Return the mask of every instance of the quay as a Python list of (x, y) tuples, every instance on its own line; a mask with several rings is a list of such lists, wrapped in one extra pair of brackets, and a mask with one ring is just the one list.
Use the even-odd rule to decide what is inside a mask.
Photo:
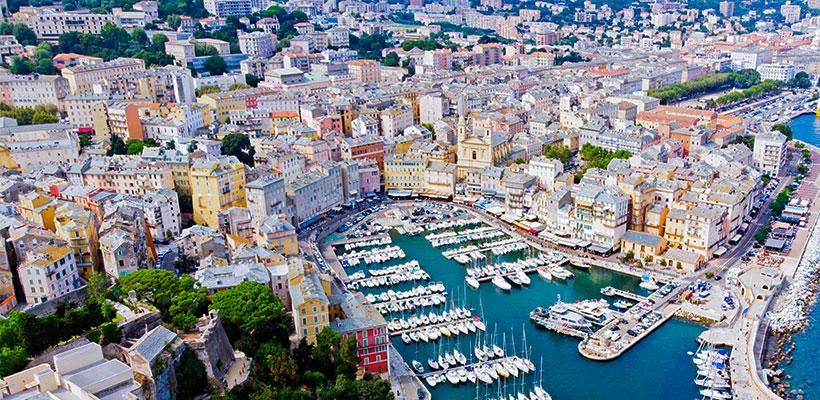
[[(594, 333), (588, 341), (582, 341), (578, 346), (579, 353), (584, 357), (591, 360), (602, 361), (608, 361), (617, 358), (633, 346), (651, 333), (675, 315), (681, 306), (676, 304), (672, 304), (666, 306), (661, 313), (662, 317), (656, 322), (630, 340), (626, 335), (618, 341), (624, 344), (617, 348), (611, 346), (605, 347), (601, 345), (601, 341), (603, 334), (609, 330), (611, 323), (604, 326)], [(621, 329), (629, 329), (629, 325)], [(599, 344), (592, 344), (593, 340)]]
[[(463, 323), (469, 321), (474, 321), (473, 317), (467, 317), (469, 318), (458, 319), (447, 322), (441, 322), (433, 324), (422, 325), (417, 327), (394, 331), (390, 332), (390, 336), (400, 336), (405, 333), (416, 332), (423, 329), (431, 328), (448, 327), (453, 324)], [(476, 333), (471, 331), (467, 331), (471, 333)], [(458, 335), (463, 334), (460, 331)]]
[(511, 270), (505, 273), (498, 273), (477, 278), (476, 277), (477, 281), (481, 283), (490, 282), (494, 277), (499, 276), (507, 277), (508, 276), (521, 271), (529, 275), (530, 274), (536, 273), (539, 268), (547, 268), (555, 266), (560, 266), (564, 265), (569, 262), (567, 260), (563, 260), (558, 263), (552, 263), (548, 265), (537, 267), (528, 267), (519, 269)]

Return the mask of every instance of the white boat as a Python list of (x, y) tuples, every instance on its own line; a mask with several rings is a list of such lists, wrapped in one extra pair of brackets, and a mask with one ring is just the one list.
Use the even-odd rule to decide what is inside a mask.
[(498, 362), (493, 365), (493, 367), (496, 373), (500, 376), (505, 378), (509, 377), (509, 372), (508, 372), (503, 364), (499, 362)]
[(465, 365), (467, 360), (465, 355), (457, 350), (455, 350), (453, 351), (455, 360), (459, 363), (463, 365)]
[(425, 378), (426, 383), (431, 387), (435, 387), (437, 383), (436, 377), (431, 375)]
[(620, 310), (628, 309), (628, 308), (632, 307), (632, 304), (626, 301), (622, 300), (618, 300), (613, 303), (614, 307)]
[(467, 382), (468, 379), (467, 376), (465, 369), (461, 368), (462, 369), (458, 369), (457, 372), (459, 379), (460, 382), (463, 383)]
[(694, 382), (697, 386), (706, 388), (721, 389), (727, 389), (731, 387), (728, 381), (724, 379), (717, 379), (703, 378), (701, 379), (695, 379)]
[(402, 341), (406, 344), (410, 344), (411, 343), (411, 339), (409, 335), (406, 333), (402, 333), (401, 336)]
[(419, 362), (417, 360), (413, 360), (412, 363), (414, 369), (419, 373), (423, 373), (424, 371), (423, 365)]
[(540, 277), (546, 280), (552, 281), (552, 276), (550, 272), (547, 268), (538, 268), (537, 272)]
[(440, 368), (439, 364), (432, 358), (428, 358), (427, 363), (428, 361), (428, 366), (432, 369), (430, 370), (435, 370)]
[(427, 342), (429, 341), (429, 338), (425, 330), (419, 330), (417, 333), (418, 336), (422, 341)]
[(644, 289), (651, 291), (658, 290), (659, 286), (651, 275), (649, 275), (647, 279), (643, 279), (639, 286)]
[(551, 400), (551, 396), (542, 388), (539, 386), (535, 386), (534, 389), (536, 395), (542, 400)]
[(727, 400), (732, 398), (731, 394), (711, 389), (704, 389), (700, 391), (700, 394), (706, 398), (714, 399), (719, 400)]
[(481, 321), (477, 319), (476, 318), (473, 322), (477, 329), (483, 332), (484, 330), (485, 332), (486, 328), (485, 324)]
[(485, 359), (486, 355), (486, 353), (476, 346), (474, 349), (474, 352), (477, 358), (482, 361)]
[(517, 274), (518, 277), (524, 285), (529, 285), (531, 284), (531, 280), (527, 275), (527, 274), (522, 271), (518, 271)]
[(480, 282), (475, 278), (471, 276), (467, 276), (465, 279), (468, 285), (474, 288), (475, 289), (479, 289), (480, 285)]
[(470, 332), (464, 323), (465, 322), (458, 322), (460, 323), (456, 324), (457, 329), (463, 334), (467, 334)]
[(504, 356), (504, 352), (503, 349), (502, 349), (496, 345), (493, 345), (492, 348), (495, 355), (495, 356), (499, 358)]
[(410, 332), (409, 335), (410, 339), (414, 342), (417, 342), (419, 339), (419, 337), (417, 332)]
[(504, 361), (504, 366), (509, 373), (515, 377), (519, 377), (519, 371), (518, 369), (512, 362), (508, 361)]
[(492, 279), (492, 283), (498, 288), (502, 290), (508, 291), (511, 290), (511, 285), (503, 276), (497, 275)]
[(460, 382), (458, 375), (458, 373), (454, 370), (450, 370), (446, 372), (446, 377), (449, 382), (454, 385), (458, 385)]
[(454, 366), (456, 365), (456, 360), (454, 356), (449, 353), (445, 353), (445, 355), (444, 356), (449, 365)]
[(464, 324), (470, 332), (474, 332), (476, 331), (476, 327), (475, 325), (472, 321), (468, 320), (464, 322)]

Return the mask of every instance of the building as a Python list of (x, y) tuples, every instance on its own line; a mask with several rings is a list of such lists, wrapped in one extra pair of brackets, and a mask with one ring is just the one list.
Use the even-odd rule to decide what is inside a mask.
[(270, 58), (274, 53), (274, 43), (272, 37), (272, 35), (264, 32), (251, 32), (241, 34), (238, 38), (241, 52), (250, 56), (265, 59)]
[(727, 18), (732, 18), (734, 15), (734, 9), (735, 5), (734, 1), (721, 1), (719, 4), (719, 10), (720, 14)]
[(372, 60), (356, 60), (352, 61), (348, 61), (347, 64), (349, 73), (359, 82), (366, 82), (379, 83), (381, 80), (380, 71), (381, 65), (378, 61)]
[(413, 125), (414, 120), (413, 109), (411, 106), (405, 104), (401, 104), (382, 111), (380, 114), (382, 134), (387, 137), (393, 137), (398, 136), (407, 128)]
[(427, 165), (427, 161), (423, 157), (407, 154), (399, 154), (386, 157), (384, 161), (384, 175), (385, 191), (398, 193), (401, 191), (420, 192), (425, 185), (425, 169)]
[(26, 304), (36, 304), (48, 301), (78, 289), (82, 286), (79, 275), (73, 251), (65, 242), (51, 242), (42, 244), (27, 252), (26, 261), (20, 264), (18, 268), (18, 274), (25, 296)]
[(773, 177), (777, 177), (786, 160), (786, 146), (787, 138), (782, 133), (775, 131), (767, 133), (762, 133), (755, 136), (755, 140), (753, 152), (753, 157), (754, 167), (760, 171)]
[(791, 64), (763, 64), (758, 67), (757, 70), (760, 74), (760, 80), (772, 80), (787, 81), (795, 77), (796, 71), (795, 66)]
[(254, 221), (261, 221), (270, 216), (277, 216), (285, 214), (286, 210), (285, 179), (272, 175), (265, 175), (249, 183), (245, 187), (247, 198), (247, 206)]
[(204, 0), (204, 6), (207, 11), (218, 18), (225, 18), (229, 16), (245, 16), (250, 14), (253, 12), (252, 7), (253, 2), (250, 0)]
[(292, 224), (282, 217), (278, 216), (270, 216), (263, 219), (255, 231), (256, 243), (261, 246), (273, 251), (286, 255), (295, 255), (299, 254), (298, 241), (296, 231)]
[(100, 247), (105, 272), (114, 279), (154, 265), (156, 258), (156, 254), (152, 237), (147, 225), (144, 212), (140, 205), (132, 202), (118, 201), (111, 210), (106, 210), (100, 229), (99, 237)]
[(268, 287), (271, 287), (271, 279), (267, 268), (261, 263), (253, 262), (255, 263), (242, 263), (223, 266), (217, 266), (199, 269), (195, 274), (195, 278), (202, 286), (208, 290), (210, 296), (222, 291), (235, 288), (243, 282), (256, 282)]
[(52, 104), (61, 108), (63, 99), (69, 94), (69, 85), (67, 80), (60, 76), (54, 76), (40, 75), (35, 73), (30, 75), (8, 75), (0, 77), (0, 101), (15, 107), (33, 107), (39, 105)]
[(99, 35), (106, 23), (110, 23), (119, 26), (120, 22), (118, 17), (112, 14), (101, 14), (77, 12), (73, 13), (66, 12), (62, 13), (54, 12), (50, 10), (44, 10), (43, 12), (31, 16), (25, 23), (33, 31), (39, 40), (45, 40), (53, 43), (57, 43), (61, 34), (70, 32), (74, 32)]
[(646, 233), (629, 230), (621, 237), (620, 252), (625, 253), (632, 252), (635, 258), (642, 261), (650, 262), (655, 260), (666, 250), (666, 242), (663, 237)]
[(356, 337), (358, 355), (361, 360), (359, 366), (361, 370), (367, 373), (379, 374), (389, 371), (388, 354), (388, 349), (390, 342), (390, 337), (387, 331), (387, 324), (383, 316), (365, 298), (362, 293), (345, 293), (329, 297), (330, 305), (330, 317), (332, 321), (329, 326), (335, 332), (345, 337)]
[(552, 192), (554, 188), (554, 180), (557, 175), (563, 172), (563, 165), (560, 161), (542, 156), (536, 156), (531, 159), (527, 166), (527, 173), (537, 178), (537, 185), (541, 188), (549, 192)]
[(773, 53), (772, 49), (756, 48), (742, 48), (730, 51), (731, 64), (733, 70), (752, 69), (757, 69), (760, 65), (772, 63)]
[(143, 207), (146, 223), (154, 240), (162, 242), (166, 242), (171, 240), (181, 232), (182, 220), (179, 205), (178, 194), (171, 188), (166, 188), (146, 193), (142, 199)]
[(310, 344), (316, 344), (316, 337), (325, 327), (329, 326), (330, 318), (329, 319), (330, 303), (327, 295), (330, 291), (330, 277), (319, 272), (315, 265), (300, 259), (295, 259), (291, 264), (289, 274), (289, 290), (292, 306), (292, 311), (296, 335), (299, 340), (305, 339)]
[(449, 104), (441, 95), (426, 95), (419, 97), (419, 119), (420, 123), (424, 123), (433, 124), (441, 120), (446, 115), (449, 113)]
[(573, 223), (577, 237), (592, 243), (591, 250), (600, 253), (607, 253), (617, 249), (623, 236), (627, 229), (627, 223), (629, 216), (629, 198), (617, 187), (582, 184), (576, 194), (575, 203), (575, 210)]
[(68, 80), (69, 87), (72, 93), (76, 94), (90, 92), (94, 92), (94, 85), (99, 85), (104, 81), (108, 80), (131, 73), (145, 70), (145, 63), (142, 59), (126, 58), (118, 58), (111, 61), (63, 68), (61, 72), (62, 76)]
[(341, 165), (332, 161), (328, 161), (308, 172), (286, 183), (286, 194), (288, 199), (289, 215), (292, 219), (291, 223), (299, 229), (303, 228), (319, 220), (329, 210), (343, 203), (344, 197), (342, 170)]
[(796, 4), (791, 4), (791, 1), (787, 1), (785, 4), (781, 5), (780, 9), (780, 13), (783, 17), (786, 24), (791, 24), (799, 21), (801, 13), (800, 6)]
[(174, 188), (174, 180), (172, 172), (166, 163), (160, 162), (137, 161), (131, 157), (117, 156), (113, 157), (97, 158), (90, 163), (89, 168), (82, 172), (83, 181), (85, 185), (119, 193), (140, 197), (155, 191)]
[(102, 262), (100, 258), (98, 233), (99, 223), (95, 215), (87, 209), (77, 204), (67, 203), (57, 208), (55, 212), (55, 233), (70, 246), (74, 255), (74, 261), (80, 276), (87, 280), (91, 277), (92, 273), (102, 269)]
[(232, 207), (246, 207), (245, 182), (245, 166), (233, 156), (226, 156), (220, 157), (208, 156), (204, 159), (193, 163), (190, 170), (194, 219), (197, 224), (213, 227), (218, 227), (218, 213)]
[(67, 164), (75, 162), (79, 159), (79, 145), (75, 131), (71, 126), (60, 123), (19, 126), (0, 128), (0, 141), (7, 147), (11, 159), (17, 166), (19, 170), (25, 173), (30, 165), (47, 164), (52, 164), (56, 161)]
[(257, 107), (257, 100), (262, 96), (273, 93), (271, 89), (261, 88), (252, 88), (216, 93), (205, 94), (196, 100), (207, 105), (212, 114), (212, 120), (215, 119), (223, 123), (229, 117), (231, 111), (238, 110), (252, 109)]
[(105, 360), (100, 344), (89, 343), (82, 346), (57, 354), (53, 356), (53, 365), (45, 363), (29, 368), (18, 373), (6, 376), (0, 382), (0, 391), (8, 400), (65, 398), (88, 399), (116, 397), (131, 399), (144, 399), (143, 388), (135, 379), (134, 370), (118, 359)]

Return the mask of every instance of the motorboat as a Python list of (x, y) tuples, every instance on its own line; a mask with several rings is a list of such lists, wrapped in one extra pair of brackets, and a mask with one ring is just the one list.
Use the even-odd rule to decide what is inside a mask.
[(492, 279), (492, 283), (498, 288), (502, 290), (508, 291), (512, 289), (510, 284), (503, 276), (497, 275)]
[(614, 301), (613, 305), (616, 309), (623, 310), (632, 307), (632, 303), (623, 300), (619, 300), (615, 302)]
[(467, 360), (465, 355), (457, 350), (455, 350), (453, 351), (455, 360), (459, 363), (463, 365), (465, 365)]
[(541, 324), (548, 323), (558, 326), (568, 327), (573, 329), (582, 330), (588, 330), (592, 326), (591, 322), (578, 312), (571, 310), (559, 298), (557, 302), (546, 310), (542, 307), (538, 307), (530, 313), (530, 318), (534, 321)]
[(435, 387), (437, 383), (436, 377), (431, 375), (425, 378), (426, 383), (431, 387)]
[(472, 276), (467, 276), (465, 279), (468, 285), (474, 288), (475, 289), (479, 289), (480, 285), (480, 283), (477, 279)]
[(411, 343), (411, 339), (409, 335), (405, 332), (406, 333), (402, 333), (401, 336), (402, 341), (406, 344), (410, 344)]
[(507, 275), (506, 279), (510, 280), (508, 281), (517, 287), (521, 287), (523, 284), (523, 282), (517, 274), (518, 273), (514, 273)]
[(412, 363), (414, 369), (419, 373), (423, 373), (424, 371), (423, 365), (418, 361), (417, 360), (413, 360)]
[(700, 390), (700, 394), (706, 398), (720, 400), (727, 400), (732, 398), (732, 394), (713, 389), (704, 389)]
[(458, 385), (460, 382), (458, 375), (458, 373), (454, 370), (450, 370), (446, 372), (446, 377), (449, 382), (454, 385)]
[(542, 267), (537, 269), (537, 272), (540, 277), (546, 280), (552, 281), (552, 275), (548, 269), (544, 267)]
[(605, 296), (609, 296), (610, 297), (615, 295), (614, 287), (608, 286), (607, 287), (601, 288), (600, 293)]
[(642, 288), (646, 290), (651, 291), (658, 290), (659, 286), (651, 275), (644, 275), (642, 278), (642, 282), (638, 285)]
[(476, 372), (471, 369), (473, 368), (467, 367), (466, 375), (468, 380), (472, 383), (476, 383), (477, 376)]
[(527, 274), (522, 271), (518, 271), (516, 274), (520, 281), (525, 285), (529, 285), (531, 284), (531, 280), (527, 275)]
[(428, 365), (431, 369), (432, 370), (436, 370), (440, 368), (439, 364), (432, 358), (428, 358), (427, 363), (428, 361)]
[(466, 370), (463, 368), (461, 368), (457, 370), (458, 378), (459, 376), (459, 381), (460, 383), (464, 383), (467, 382), (468, 378), (467, 377)]

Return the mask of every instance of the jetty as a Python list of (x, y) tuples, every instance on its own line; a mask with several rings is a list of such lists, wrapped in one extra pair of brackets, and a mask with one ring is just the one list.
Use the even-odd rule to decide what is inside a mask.
[(437, 376), (442, 374), (446, 374), (449, 370), (455, 370), (464, 369), (469, 367), (475, 370), (479, 366), (487, 364), (493, 365), (500, 362), (505, 363), (509, 362), (513, 362), (516, 357), (514, 356), (505, 356), (507, 357), (496, 358), (469, 364), (456, 366), (445, 369), (441, 369), (435, 370), (431, 372), (425, 372), (416, 375), (423, 379), (430, 376)]
[(577, 329), (571, 328), (564, 326), (560, 326), (550, 321), (545, 318), (539, 317), (531, 317), (531, 320), (539, 327), (561, 334), (582, 339), (586, 339), (589, 335), (589, 333)]
[[(420, 325), (406, 329), (399, 330), (390, 332), (390, 336), (400, 336), (404, 333), (416, 332), (422, 330), (429, 328), (438, 328), (443, 326), (448, 328), (452, 325), (456, 325), (460, 323), (465, 323), (469, 321), (474, 321), (473, 317), (467, 317), (469, 318), (458, 319), (450, 321), (440, 322), (434, 324)], [(465, 333), (460, 331), (454, 335), (458, 336)], [(474, 333), (478, 331), (478, 329), (475, 331), (468, 331), (468, 333)]]
[(485, 275), (481, 277), (477, 277), (476, 280), (481, 283), (490, 282), (494, 277), (499, 276), (506, 277), (510, 275), (515, 274), (520, 271), (529, 274), (536, 273), (539, 268), (549, 268), (555, 266), (560, 266), (564, 265), (569, 262), (565, 259), (561, 261), (556, 263), (550, 263), (544, 266), (527, 267), (515, 268), (511, 268), (506, 272), (498, 272), (493, 274)]
[[(608, 327), (618, 321), (606, 325), (601, 328), (588, 339), (579, 343), (578, 348), (579, 353), (584, 357), (592, 360), (601, 361), (606, 361), (615, 359), (646, 337), (663, 324), (675, 315), (681, 306), (677, 304), (669, 304), (662, 310), (660, 319), (632, 338), (623, 337), (614, 342), (615, 346), (610, 343), (603, 345), (603, 340), (605, 337), (605, 333), (610, 331)], [(632, 325), (632, 321), (631, 323), (626, 325)]]
[(616, 288), (612, 288), (612, 293), (616, 296), (628, 299), (637, 302), (644, 302), (648, 300), (648, 297), (643, 296), (630, 292), (625, 291), (621, 289)]

